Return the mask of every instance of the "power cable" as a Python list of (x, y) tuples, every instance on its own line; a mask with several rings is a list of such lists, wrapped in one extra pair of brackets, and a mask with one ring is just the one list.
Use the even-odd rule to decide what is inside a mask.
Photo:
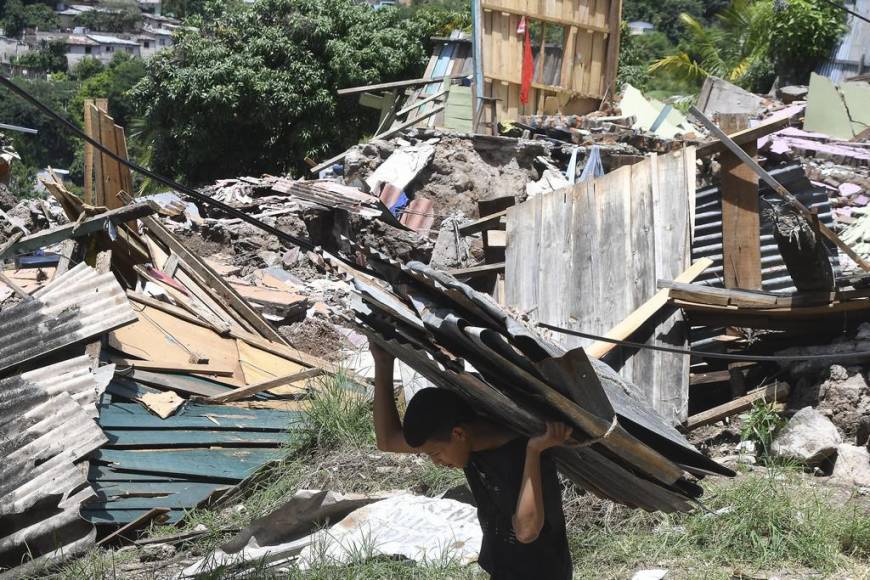
[(826, 354), (786, 355), (750, 355), (709, 352), (646, 344), (610, 338), (594, 334), (564, 328), (544, 323), (537, 323), (537, 326), (561, 333), (631, 348), (653, 350), (671, 353), (695, 356), (699, 358), (721, 359), (739, 361), (766, 362), (797, 362), (811, 360), (846, 360), (866, 358), (870, 358), (870, 351)]
[(53, 110), (27, 91), (17, 85), (4, 75), (0, 75), (0, 83), (16, 95), (22, 98), (59, 123), (74, 134), (104, 154), (132, 170), (148, 177), (178, 192), (219, 209), (275, 236), (283, 241), (300, 247), (307, 250), (314, 250), (316, 247), (311, 241), (288, 234), (222, 202), (213, 199), (189, 187), (154, 172), (132, 161), (123, 158), (107, 148), (101, 143), (90, 137), (69, 120)]
[(870, 23), (870, 18), (864, 16), (854, 11), (853, 11), (841, 4), (839, 4), (833, 0), (821, 0), (831, 6), (846, 12), (847, 13), (868, 23)]

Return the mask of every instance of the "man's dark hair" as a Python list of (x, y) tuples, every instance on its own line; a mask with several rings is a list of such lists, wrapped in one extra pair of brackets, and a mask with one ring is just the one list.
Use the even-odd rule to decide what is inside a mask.
[(407, 443), (413, 447), (419, 447), (429, 440), (449, 440), (451, 431), (455, 426), (472, 421), (476, 418), (476, 414), (463, 398), (453, 392), (443, 389), (430, 387), (418, 391), (412, 398), (407, 407), (403, 425), (403, 433)]

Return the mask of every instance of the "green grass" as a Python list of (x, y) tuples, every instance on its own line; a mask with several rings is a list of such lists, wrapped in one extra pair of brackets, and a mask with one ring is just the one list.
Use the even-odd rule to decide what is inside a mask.
[(653, 514), (610, 507), (591, 515), (571, 530), (572, 552), (579, 577), (587, 577), (595, 571), (608, 570), (606, 577), (622, 577), (639, 568), (674, 567), (682, 571), (677, 577), (731, 577), (735, 570), (746, 572), (769, 570), (813, 571), (826, 575), (867, 569), (870, 559), (870, 515), (853, 505), (843, 506), (828, 492), (796, 473), (775, 469), (765, 476), (747, 475), (732, 483), (708, 484), (705, 504), (712, 513), (700, 511), (678, 515)]

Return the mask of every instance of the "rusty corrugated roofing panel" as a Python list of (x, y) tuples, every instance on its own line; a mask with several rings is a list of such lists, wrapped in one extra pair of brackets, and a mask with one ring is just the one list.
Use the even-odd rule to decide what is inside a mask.
[(0, 539), (0, 569), (14, 568), (11, 572), (0, 573), (0, 578), (26, 576), (44, 561), (66, 558), (92, 547), (95, 536), (95, 529), (78, 515), (80, 504), (95, 494), (86, 477), (86, 464), (76, 463), (108, 441), (93, 417), (93, 398), (105, 385), (105, 373), (91, 372), (88, 357), (82, 356), (11, 377), (0, 381), (0, 475), (0, 517), (5, 523)]
[(431, 229), (434, 222), (434, 205), (432, 200), (418, 197), (411, 201), (402, 211), (402, 215), (400, 220), (402, 224), (417, 232), (428, 233)]
[(137, 319), (123, 290), (112, 273), (99, 274), (86, 264), (80, 264), (34, 293), (34, 299), (0, 312), (0, 372), (19, 364), (132, 322)]

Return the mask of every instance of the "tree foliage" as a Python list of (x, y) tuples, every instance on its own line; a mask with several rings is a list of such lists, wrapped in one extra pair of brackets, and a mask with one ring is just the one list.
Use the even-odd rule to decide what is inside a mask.
[(631, 0), (624, 3), (623, 14), (623, 19), (630, 22), (638, 20), (652, 23), (658, 32), (665, 34), (671, 42), (675, 43), (679, 41), (684, 32), (683, 23), (680, 17), (682, 13), (688, 14), (695, 19), (702, 19), (705, 12), (705, 7), (701, 0)]
[(419, 76), (426, 56), (420, 38), (420, 26), (413, 20), (401, 19), (397, 10), (390, 8), (375, 10), (351, 0), (260, 0), (253, 5), (231, 6), (211, 22), (204, 21), (199, 32), (181, 32), (174, 47), (155, 56), (148, 64), (147, 75), (133, 91), (154, 134), (153, 168), (198, 183), (231, 175), (302, 168), (306, 156), (321, 158), (359, 140), (361, 128), (373, 128), (372, 112), (360, 108), (355, 96), (336, 97), (337, 89)]
[(58, 72), (65, 72), (68, 66), (68, 62), (66, 56), (66, 46), (64, 42), (60, 41), (54, 41), (44, 44), (37, 50), (24, 53), (15, 59), (14, 64), (19, 66), (51, 73)]
[(766, 90), (777, 73), (783, 82), (803, 82), (818, 60), (829, 53), (843, 29), (842, 12), (824, 4), (810, 0), (733, 0), (728, 8), (717, 14), (714, 25), (706, 26), (701, 21), (686, 13), (679, 15), (687, 32), (677, 51), (654, 62), (649, 69), (651, 73), (668, 73), (692, 82), (699, 82), (708, 76), (717, 76), (753, 90)]
[(57, 28), (57, 16), (49, 3), (37, 2), (24, 2), (20, 0), (7, 0), (3, 3), (2, 12), (2, 25), (7, 37), (18, 37), (26, 28), (35, 28), (41, 30), (52, 30)]
[(128, 126), (137, 115), (137, 106), (132, 97), (131, 92), (140, 80), (144, 78), (146, 71), (145, 62), (124, 52), (117, 52), (108, 65), (98, 72), (83, 80), (70, 104), (71, 116), (79, 122), (83, 117), (84, 99), (107, 98), (109, 103), (109, 114), (114, 118), (116, 123), (124, 127)]

